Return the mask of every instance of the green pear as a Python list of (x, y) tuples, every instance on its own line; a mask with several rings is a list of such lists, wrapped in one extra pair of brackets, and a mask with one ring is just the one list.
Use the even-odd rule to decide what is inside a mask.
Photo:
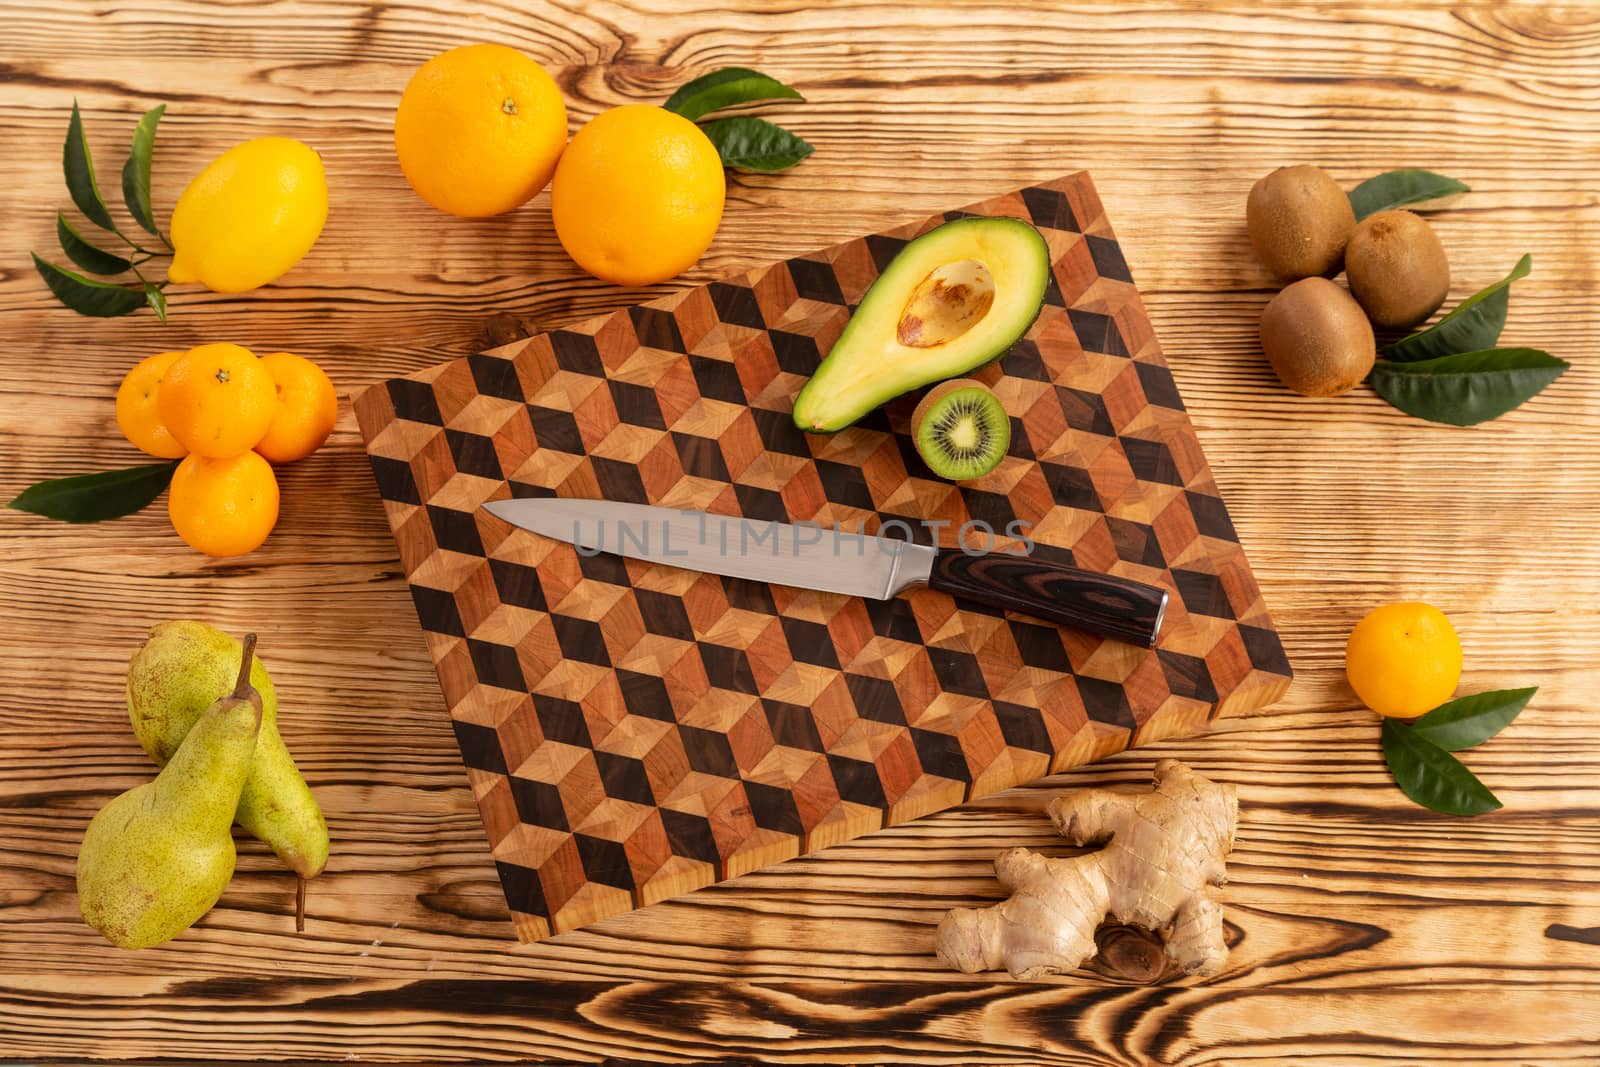
[(215, 905), (233, 874), (236, 856), (231, 830), (235, 808), (252, 766), (263, 713), (262, 699), (250, 684), (255, 634), (244, 639), (235, 687), (203, 712), (155, 781), (127, 791), (106, 804), (91, 821), (79, 852), (76, 873), (81, 913), (87, 923), (121, 948), (136, 949), (164, 943), (187, 929)]
[[(127, 697), (132, 728), (140, 744), (158, 764), (165, 764), (177, 752), (215, 694), (227, 687), (231, 665), (238, 662), (240, 641), (201, 621), (176, 621), (157, 624), (130, 663), (127, 679)], [(277, 727), (277, 697), (265, 666), (256, 658), (250, 681), (262, 695), (263, 719), (252, 768), (245, 782), (233, 818), (246, 831), (268, 845), (303, 880), (319, 875), (328, 860), (329, 839), (324, 816), (283, 741)]]

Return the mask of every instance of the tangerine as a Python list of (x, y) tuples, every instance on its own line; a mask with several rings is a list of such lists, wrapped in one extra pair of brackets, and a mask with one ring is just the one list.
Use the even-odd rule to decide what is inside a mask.
[(205, 554), (221, 557), (241, 555), (260, 546), (274, 527), (279, 513), (279, 488), (270, 463), (253, 451), (221, 459), (192, 454), (179, 463), (169, 487), (168, 512), (174, 529), (187, 544)]
[(251, 450), (266, 433), (274, 414), (277, 396), (274, 380), (254, 354), (237, 344), (203, 344), (183, 354), (170, 365), (161, 380), (157, 398), (159, 416), (172, 435), (192, 453), (213, 458), (236, 456)]
[(1422, 715), (1450, 699), (1460, 681), (1463, 657), (1460, 642), (1448, 618), (1436, 608), (1424, 603), (1395, 603), (1376, 608), (1358, 623), (1347, 640), (1346, 674), (1355, 692), (1367, 707), (1385, 717), (1411, 718)]
[(265, 434), (255, 446), (255, 451), (273, 463), (289, 463), (308, 456), (323, 444), (331, 433), (337, 417), (337, 397), (333, 384), (319, 366), (310, 360), (285, 352), (274, 352), (261, 357), (260, 362), (275, 383), (277, 398), (272, 419)]
[(180, 351), (168, 351), (147, 357), (132, 368), (123, 379), (117, 391), (115, 409), (118, 427), (128, 441), (151, 456), (167, 459), (181, 458), (189, 451), (162, 422), (158, 409), (158, 396), (161, 379), (174, 361), (184, 354)]

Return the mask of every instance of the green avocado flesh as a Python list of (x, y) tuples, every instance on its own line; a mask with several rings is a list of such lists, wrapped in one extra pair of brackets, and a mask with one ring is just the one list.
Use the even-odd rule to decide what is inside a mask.
[(1017, 219), (977, 217), (951, 221), (909, 242), (872, 284), (834, 345), (796, 399), (792, 416), (799, 429), (816, 433), (838, 432), (894, 397), (929, 384), (958, 377), (1005, 354), (1025, 334), (1039, 314), (1051, 271), (1050, 251), (1042, 235), (1031, 224)]

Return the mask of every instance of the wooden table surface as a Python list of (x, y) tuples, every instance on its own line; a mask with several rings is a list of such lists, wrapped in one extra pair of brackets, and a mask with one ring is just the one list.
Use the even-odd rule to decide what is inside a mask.
[[(283, 519), (263, 550), (221, 563), (190, 553), (170, 530), (162, 507), (101, 527), (72, 527), (6, 511), (0, 523), (0, 1057), (816, 1061), (976, 1064), (1592, 1064), (1600, 1060), (1600, 730), (1594, 709), (1600, 641), (1600, 399), (1593, 347), (1600, 249), (1600, 7), (1431, 3), (1302, 6), (974, 4), (386, 3), (2, 2), (0, 74), (0, 497), (38, 479), (138, 462), (115, 428), (111, 398), (122, 372), (147, 353), (219, 339), (305, 354), (327, 367), (342, 392), (641, 298), (584, 276), (560, 253), (544, 196), (511, 216), (477, 222), (444, 217), (410, 193), (393, 158), (391, 113), (411, 70), (443, 48), (486, 39), (519, 46), (558, 76), (577, 124), (613, 103), (662, 100), (680, 81), (723, 65), (751, 65), (796, 85), (809, 99), (782, 115), (818, 152), (783, 176), (733, 176), (724, 225), (707, 257), (676, 285), (699, 282), (1082, 167), (1092, 170), (1300, 678), (1279, 714), (1137, 752), (534, 945), (518, 946), (348, 406), (328, 448), (283, 474)], [(1576, 365), (1553, 389), (1499, 422), (1464, 431), (1404, 418), (1366, 390), (1335, 400), (1301, 400), (1277, 386), (1256, 345), (1256, 318), (1274, 288), (1248, 252), (1242, 206), (1252, 180), (1284, 163), (1319, 163), (1347, 185), (1385, 169), (1418, 165), (1465, 179), (1474, 192), (1434, 223), (1452, 259), (1454, 300), (1500, 277), (1527, 251), (1535, 271), (1514, 289), (1506, 342), (1550, 349)], [(114, 950), (80, 922), (72, 874), (80, 834), (99, 805), (152, 774), (126, 725), (123, 667), (150, 623), (178, 616), (259, 632), (282, 696), (282, 730), (327, 812), (335, 851), (296, 936), (290, 878), (253, 842), (219, 907), (180, 940), (135, 954)], [(1219, 977), (1143, 989), (1086, 973), (1035, 984), (946, 972), (931, 954), (932, 927), (949, 907), (998, 898), (989, 862), (1008, 845), (1058, 848), (1039, 809), (1063, 785), (1144, 782), (1156, 757), (1174, 755), (1239, 788), (1244, 812), (1224, 899), (1234, 952)], [(172, 321), (83, 319), (52, 303), (26, 254), (52, 251), (62, 134), (75, 95), (111, 191), (135, 116), (165, 100), (155, 166), (158, 215), (204, 162), (239, 139), (289, 133), (318, 148), (330, 172), (331, 220), (313, 253), (278, 285), (245, 296), (177, 293)], [(1538, 698), (1509, 731), (1466, 757), (1506, 807), (1471, 821), (1436, 816), (1409, 804), (1387, 778), (1372, 715), (1358, 709), (1341, 671), (1344, 636), (1372, 605), (1423, 598), (1450, 614), (1466, 646), (1465, 691), (1538, 684)]]

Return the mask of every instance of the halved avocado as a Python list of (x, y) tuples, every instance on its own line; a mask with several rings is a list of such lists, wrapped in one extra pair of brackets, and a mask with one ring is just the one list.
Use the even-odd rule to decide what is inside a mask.
[(797, 426), (808, 432), (832, 433), (843, 429), (895, 396), (935, 382), (958, 377), (1003, 355), (1026, 333), (1039, 314), (1051, 271), (1050, 251), (1042, 235), (1028, 222), (1011, 218), (972, 217), (949, 222), (909, 242), (872, 284), (834, 345), (796, 399), (792, 415)]

